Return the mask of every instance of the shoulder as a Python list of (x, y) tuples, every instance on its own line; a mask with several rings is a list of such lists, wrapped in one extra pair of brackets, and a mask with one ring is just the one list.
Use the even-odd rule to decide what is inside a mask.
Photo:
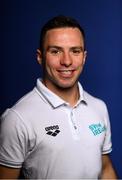
[[(1, 115), (0, 119), (1, 119), (0, 123), (2, 131), (2, 133), (9, 137), (9, 136), (13, 137), (18, 135), (24, 137), (24, 136), (27, 138), (33, 136), (34, 128), (34, 123), (36, 118), (38, 117), (37, 110), (36, 105), (37, 107), (38, 102), (40, 99), (38, 93), (35, 88), (33, 90), (29, 92), (15, 103), (11, 108), (6, 109), (4, 113)], [(10, 127), (12, 128), (9, 128)]]
[(38, 101), (39, 97), (38, 93), (37, 92), (35, 87), (34, 89), (26, 94), (22, 97), (14, 104), (12, 108), (15, 109), (21, 108), (25, 108), (27, 106), (31, 107), (31, 104), (32, 106), (34, 102)]
[(107, 111), (107, 107), (105, 102), (101, 99), (92, 95), (85, 91), (84, 92), (84, 98), (89, 107), (93, 108), (101, 112), (106, 112)]
[(36, 93), (36, 88), (34, 88), (34, 89), (26, 94), (22, 97), (10, 108), (6, 109), (4, 113), (1, 115), (1, 119), (7, 119), (7, 121), (9, 121), (13, 122), (15, 120), (17, 121), (25, 119), (26, 116), (30, 114), (37, 105), (39, 103), (37, 103), (40, 99), (38, 93), (37, 91)]
[(37, 109), (38, 109), (39, 106), (43, 105), (43, 100), (44, 102), (42, 95), (38, 92), (36, 88), (33, 89), (33, 90), (29, 92), (21, 98), (15, 103), (11, 109), (14, 111), (22, 113), (30, 113)]

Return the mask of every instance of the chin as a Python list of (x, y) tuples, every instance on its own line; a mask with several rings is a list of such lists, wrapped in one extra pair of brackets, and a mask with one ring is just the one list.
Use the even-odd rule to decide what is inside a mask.
[(75, 86), (76, 85), (76, 81), (75, 83), (69, 83), (71, 84), (66, 83), (68, 84), (58, 83), (57, 86), (58, 88), (65, 89), (69, 89)]

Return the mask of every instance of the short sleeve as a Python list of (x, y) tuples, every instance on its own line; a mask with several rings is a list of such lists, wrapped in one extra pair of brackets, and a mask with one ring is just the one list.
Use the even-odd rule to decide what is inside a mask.
[(104, 116), (105, 126), (106, 130), (104, 142), (102, 152), (102, 154), (107, 154), (111, 152), (112, 150), (112, 145), (111, 136), (111, 132), (110, 121), (108, 111), (106, 105), (105, 104), (105, 109), (104, 113), (105, 111)]
[(11, 110), (7, 109), (3, 115), (2, 115), (0, 123), (0, 164), (3, 165), (10, 167), (16, 168), (20, 168), (25, 158), (25, 156), (27, 149), (27, 139), (28, 137), (25, 125), (23, 123), (21, 120), (21, 118), (15, 111)]

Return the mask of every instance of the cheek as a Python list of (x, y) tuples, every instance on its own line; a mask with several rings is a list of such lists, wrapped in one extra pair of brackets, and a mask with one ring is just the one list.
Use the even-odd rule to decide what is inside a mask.
[(59, 58), (47, 56), (46, 59), (46, 67), (51, 68), (55, 68), (59, 66)]
[(84, 63), (84, 62), (83, 58), (76, 58), (74, 62), (74, 66), (78, 67), (79, 69), (83, 67)]

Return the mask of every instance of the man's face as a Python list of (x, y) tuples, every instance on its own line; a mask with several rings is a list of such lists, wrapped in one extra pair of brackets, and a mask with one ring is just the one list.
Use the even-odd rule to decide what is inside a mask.
[(84, 43), (82, 35), (79, 29), (77, 28), (56, 28), (58, 29), (54, 29), (47, 31), (45, 38), (44, 45), (43, 60), (41, 52), (39, 52), (40, 54), (40, 64), (42, 60), (43, 61), (44, 61), (43, 65), (44, 71), (44, 81), (49, 89), (61, 88), (71, 88), (75, 86), (77, 82), (79, 76), (82, 71), (86, 56), (86, 52), (84, 50)]

